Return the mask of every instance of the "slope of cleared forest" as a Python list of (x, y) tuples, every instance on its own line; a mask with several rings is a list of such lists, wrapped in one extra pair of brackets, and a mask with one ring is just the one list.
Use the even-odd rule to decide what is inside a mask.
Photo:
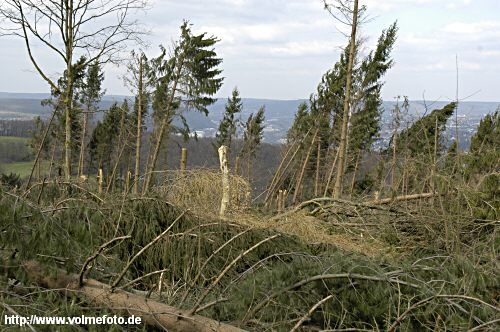
[[(49, 119), (36, 118), (31, 125), (14, 122), (19, 136), (30, 136), (27, 157), (35, 159), (27, 177), (0, 172), (0, 317), (50, 316), (73, 317), (113, 315), (142, 317), (140, 325), (97, 325), (86, 322), (58, 326), (27, 324), (23, 328), (3, 320), (8, 329), (24, 328), (34, 331), (276, 331), (499, 331), (500, 324), (500, 216), (500, 110), (483, 116), (466, 152), (460, 145), (458, 79), (456, 101), (426, 109), (418, 118), (411, 117), (408, 97), (397, 97), (389, 116), (390, 129), (382, 122), (384, 77), (395, 63), (392, 55), (399, 29), (396, 21), (381, 32), (370, 50), (360, 27), (370, 18), (362, 1), (322, 1), (324, 9), (342, 25), (338, 32), (351, 31), (336, 63), (324, 73), (309, 100), (299, 105), (292, 124), (278, 147), (264, 144), (267, 114), (265, 105), (248, 111), (236, 86), (228, 99), (213, 139), (185, 142), (198, 133), (190, 128), (189, 114), (207, 115), (224, 83), (223, 60), (218, 52), (221, 39), (183, 20), (177, 39), (160, 47), (151, 59), (140, 48), (145, 31), (133, 12), (148, 9), (145, 0), (0, 1), (0, 21), (9, 23), (4, 32), (20, 38), (38, 75), (50, 86), (50, 97), (42, 102), (52, 111)], [(104, 64), (121, 63), (127, 68), (123, 83), (135, 96), (101, 110), (104, 93)], [(64, 60), (57, 77), (37, 60), (43, 49)], [(19, 150), (11, 140), (6, 146), (9, 162)], [(138, 48), (125, 56), (128, 45)]]
[[(116, 308), (118, 299), (108, 303), (92, 296), (86, 287), (98, 280), (118, 296), (124, 292), (181, 310), (186, 317), (192, 314), (251, 331), (287, 331), (296, 327), (304, 331), (346, 329), (402, 331), (428, 329), (475, 330), (494, 330), (498, 325), (498, 235), (497, 221), (475, 220), (476, 209), (463, 213), (444, 199), (435, 196), (434, 206), (442, 205), (442, 211), (430, 206), (428, 199), (389, 204), (335, 200), (328, 198), (311, 200), (280, 214), (270, 215), (246, 207), (244, 202), (223, 220), (217, 217), (216, 208), (221, 188), (215, 187), (202, 194), (194, 179), (201, 183), (218, 177), (201, 171), (189, 175), (190, 186), (178, 179), (165, 188), (157, 188), (157, 194), (139, 197), (125, 193), (98, 194), (93, 184), (60, 182), (36, 183), (28, 193), (2, 190), (0, 200), (2, 265), (0, 302), (5, 313), (13, 310), (23, 316), (47, 311), (52, 315), (63, 316), (140, 313), (139, 302), (130, 301), (125, 307)], [(57, 288), (65, 284), (65, 273), (83, 277), (83, 288), (73, 293), (74, 283), (64, 286), (71, 302)], [(152, 321), (139, 327), (113, 326), (115, 330), (148, 330), (162, 327)], [(461, 193), (469, 202), (482, 194), (470, 191)], [(196, 326), (173, 325), (179, 330), (197, 330)], [(233, 179), (233, 187), (245, 186), (244, 180)], [(143, 316), (152, 315), (164, 323), (160, 314), (142, 312)], [(180, 198), (172, 202), (182, 190), (190, 200)], [(62, 330), (74, 331), (80, 327), (61, 326)], [(498, 202), (484, 200), (490, 205)], [(95, 326), (81, 326), (93, 330)]]

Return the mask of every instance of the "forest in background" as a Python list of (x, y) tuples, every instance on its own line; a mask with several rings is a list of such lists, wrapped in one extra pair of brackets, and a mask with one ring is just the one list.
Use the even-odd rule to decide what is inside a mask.
[[(223, 82), (222, 60), (217, 54), (217, 38), (206, 33), (196, 34), (187, 20), (180, 28), (179, 37), (171, 45), (161, 46), (157, 57), (149, 58), (139, 49), (130, 52), (129, 45), (139, 42), (143, 34), (138, 23), (128, 19), (129, 11), (144, 7), (143, 0), (113, 0), (95, 5), (92, 0), (53, 2), (6, 0), (0, 7), (0, 15), (14, 34), (25, 40), (32, 65), (51, 88), (51, 96), (42, 102), (52, 110), (49, 118), (38, 118), (27, 127), (28, 137), (0, 139), (7, 146), (1, 160), (29, 163), (26, 176), (4, 171), (0, 177), (0, 314), (5, 315), (137, 315), (145, 321), (139, 326), (107, 325), (57, 326), (59, 330), (278, 331), (496, 331), (500, 325), (499, 242), (498, 234), (500, 199), (500, 110), (493, 110), (481, 120), (467, 150), (459, 148), (457, 100), (436, 108), (429, 106), (419, 118), (409, 122), (409, 101), (404, 95), (397, 98), (391, 111), (390, 141), (382, 147), (374, 145), (381, 135), (383, 78), (393, 65), (392, 51), (399, 31), (396, 22), (382, 31), (373, 50), (361, 52), (364, 47), (359, 31), (367, 10), (359, 0), (324, 1), (325, 11), (351, 31), (339, 59), (319, 80), (318, 88), (298, 109), (282, 145), (264, 144), (266, 107), (243, 116), (243, 103), (237, 87), (227, 100), (214, 138), (196, 138), (185, 115), (192, 111), (206, 114)], [(123, 61), (129, 70), (123, 82), (135, 96), (101, 109), (105, 63)], [(65, 62), (64, 74), (55, 82), (41, 69), (30, 49), (30, 38), (37, 38)], [(39, 18), (59, 29), (50, 36), (39, 30)], [(99, 27), (101, 14), (115, 18), (117, 22)], [(52, 330), (49, 326), (27, 325), (30, 330)], [(446, 130), (456, 133), (452, 142), (447, 142)]]

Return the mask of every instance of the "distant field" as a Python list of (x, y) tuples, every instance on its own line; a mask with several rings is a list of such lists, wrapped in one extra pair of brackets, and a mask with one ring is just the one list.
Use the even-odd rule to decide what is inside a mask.
[(27, 144), (28, 140), (28, 138), (24, 137), (3, 136), (0, 136), (0, 143), (23, 143)]
[[(12, 173), (19, 174), (22, 179), (29, 176), (33, 165), (33, 161), (28, 162), (24, 162), (4, 163), (0, 164), (0, 172), (8, 174)], [(41, 175), (45, 175), (48, 171), (49, 167), (49, 161), (43, 161), (41, 167)], [(35, 169), (35, 177), (37, 173)]]
[(19, 163), (26, 162), (34, 158), (31, 149), (28, 145), (28, 138), (7, 136), (0, 136), (0, 163)]

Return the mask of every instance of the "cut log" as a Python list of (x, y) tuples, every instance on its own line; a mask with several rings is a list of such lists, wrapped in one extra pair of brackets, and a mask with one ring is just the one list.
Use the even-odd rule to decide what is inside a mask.
[(188, 311), (179, 309), (159, 302), (147, 299), (142, 296), (120, 290), (111, 291), (111, 286), (92, 279), (86, 279), (83, 286), (79, 287), (79, 276), (75, 274), (68, 274), (62, 270), (57, 272), (57, 277), (51, 277), (37, 261), (27, 261), (23, 266), (30, 280), (41, 287), (57, 290), (66, 295), (74, 295), (79, 296), (83, 295), (90, 301), (98, 305), (106, 306), (119, 313), (138, 316), (142, 318), (142, 321), (149, 325), (154, 326), (169, 331), (177, 331), (182, 332), (186, 331), (199, 332), (217, 331), (224, 332), (243, 332), (243, 330), (234, 326), (228, 325), (200, 315), (189, 315)]

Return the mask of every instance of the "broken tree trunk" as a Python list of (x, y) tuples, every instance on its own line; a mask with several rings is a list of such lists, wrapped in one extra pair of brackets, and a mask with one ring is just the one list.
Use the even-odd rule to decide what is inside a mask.
[(219, 215), (220, 217), (224, 217), (229, 204), (230, 193), (229, 174), (229, 170), (227, 158), (227, 147), (223, 145), (218, 149), (218, 151), (220, 164), (220, 168), (222, 176), (222, 197)]
[(180, 167), (181, 175), (185, 175), (187, 160), (187, 150), (186, 148), (182, 148), (181, 151), (181, 156)]
[(278, 193), (277, 200), (277, 209), (278, 213), (282, 213), (283, 211), (283, 190), (280, 189)]
[(92, 279), (86, 279), (83, 286), (79, 287), (79, 276), (75, 274), (67, 274), (62, 270), (57, 273), (57, 277), (53, 277), (42, 268), (39, 263), (32, 261), (27, 261), (23, 266), (30, 280), (40, 286), (50, 289), (57, 290), (65, 295), (84, 296), (92, 302), (98, 305), (102, 305), (120, 313), (124, 313), (141, 317), (146, 324), (168, 331), (177, 331), (181, 332), (186, 331), (203, 332), (207, 331), (234, 332), (241, 332), (245, 330), (213, 320), (209, 318), (198, 315), (189, 315), (188, 310), (183, 310), (128, 292), (120, 290), (111, 291), (111, 286)]
[(98, 173), (98, 193), (101, 194), (102, 194), (103, 190), (103, 172), (102, 168), (99, 168)]

